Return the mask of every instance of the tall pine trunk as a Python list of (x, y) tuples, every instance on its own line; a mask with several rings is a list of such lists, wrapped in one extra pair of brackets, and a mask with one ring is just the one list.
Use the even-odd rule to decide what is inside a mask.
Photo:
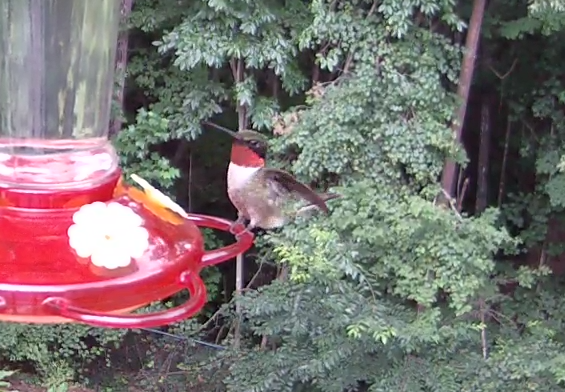
[(110, 137), (118, 133), (122, 126), (122, 114), (121, 112), (124, 98), (125, 80), (128, 57), (128, 53), (129, 31), (127, 27), (127, 21), (131, 12), (133, 4), (133, 0), (121, 0), (121, 13), (120, 30), (118, 38), (115, 66), (115, 72), (117, 84), (114, 97), (114, 102), (120, 109), (119, 114), (113, 117), (110, 122), (109, 129), (109, 135)]

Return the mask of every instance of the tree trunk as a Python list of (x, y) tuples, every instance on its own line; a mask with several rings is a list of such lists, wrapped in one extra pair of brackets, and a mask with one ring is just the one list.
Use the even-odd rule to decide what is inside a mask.
[(125, 79), (128, 56), (129, 29), (127, 29), (126, 24), (132, 9), (133, 4), (133, 0), (121, 0), (121, 13), (120, 30), (118, 38), (117, 49), (115, 63), (115, 72), (117, 83), (114, 99), (120, 110), (120, 114), (111, 118), (109, 129), (109, 136), (112, 137), (120, 131), (122, 126), (122, 116), (121, 111), (124, 99)]
[(478, 169), (477, 178), (477, 189), (475, 214), (480, 215), (486, 208), (488, 204), (488, 187), (489, 159), (491, 135), (490, 110), (490, 99), (484, 99), (482, 103), (481, 110), (480, 142), (479, 147)]
[[(452, 126), (455, 136), (456, 142), (461, 143), (462, 130), (468, 102), (469, 94), (472, 81), (475, 62), (485, 8), (486, 0), (474, 0), (472, 14), (466, 40), (465, 48), (460, 75), (458, 89), (458, 95), (461, 101), (455, 121)], [(453, 197), (454, 190), (456, 187), (457, 173), (457, 164), (450, 159), (448, 159), (445, 164), (442, 175), (442, 187), (446, 195)]]

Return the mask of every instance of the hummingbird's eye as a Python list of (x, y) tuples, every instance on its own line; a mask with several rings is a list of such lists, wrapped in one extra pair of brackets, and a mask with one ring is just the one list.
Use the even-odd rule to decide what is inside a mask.
[(259, 147), (259, 142), (256, 140), (251, 140), (250, 142), (250, 146), (253, 147)]

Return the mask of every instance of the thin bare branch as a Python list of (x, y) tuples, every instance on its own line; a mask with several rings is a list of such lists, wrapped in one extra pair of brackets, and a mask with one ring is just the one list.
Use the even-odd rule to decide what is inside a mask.
[(464, 200), (466, 193), (468, 189), (469, 183), (469, 178), (466, 178), (463, 182), (459, 196), (457, 198), (457, 211), (460, 212), (462, 211), (462, 204)]
[(488, 356), (487, 333), (486, 317), (484, 316), (486, 315), (485, 306), (484, 300), (481, 300), (480, 308), (480, 312), (481, 318), (480, 316), (482, 330), (481, 328), (481, 343), (483, 359), (487, 360)]
[(512, 125), (512, 121), (508, 117), (506, 131), (504, 148), (499, 185), (497, 204), (499, 208), (501, 207), (505, 189), (506, 175), (506, 169), (508, 157), (509, 147), (510, 138)]
[[(242, 316), (241, 305), (238, 297), (242, 294), (243, 290), (244, 268), (244, 254), (239, 254), (236, 258), (236, 275), (235, 280), (236, 302), (235, 300), (236, 319), (234, 329), (234, 347), (236, 350), (240, 348), (241, 342), (241, 329), (240, 331)], [(243, 82), (245, 77), (245, 65), (243, 59), (231, 59), (230, 65), (234, 74), (234, 80), (237, 84)], [(244, 105), (240, 105), (238, 101), (237, 105), (238, 125), (239, 132), (247, 128), (247, 109)]]
[(512, 64), (508, 71), (505, 74), (501, 74), (494, 69), (495, 68), (490, 65), (489, 66), (490, 70), (500, 79), (503, 80), (508, 76), (509, 76), (514, 69), (517, 63), (518, 59), (515, 59)]

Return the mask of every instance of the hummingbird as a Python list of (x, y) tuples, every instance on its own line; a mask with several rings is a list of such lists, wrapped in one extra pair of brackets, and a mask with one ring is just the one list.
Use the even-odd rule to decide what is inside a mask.
[[(263, 134), (250, 130), (244, 130), (236, 132), (209, 122), (203, 123), (209, 125), (230, 135), (233, 139), (230, 162), (227, 173), (227, 185), (228, 197), (239, 213), (237, 219), (232, 225), (230, 229), (232, 233), (236, 226), (244, 224), (248, 220), (246, 231), (250, 231), (255, 228), (260, 228), (266, 230), (278, 228), (285, 224), (294, 216), (305, 216), (316, 210), (320, 210), (327, 214), (329, 211), (325, 201), (341, 197), (336, 193), (319, 194), (287, 172), (282, 170), (266, 167), (265, 162), (268, 149), (268, 140)], [(296, 209), (293, 202), (300, 200), (305, 200), (308, 204)]]

